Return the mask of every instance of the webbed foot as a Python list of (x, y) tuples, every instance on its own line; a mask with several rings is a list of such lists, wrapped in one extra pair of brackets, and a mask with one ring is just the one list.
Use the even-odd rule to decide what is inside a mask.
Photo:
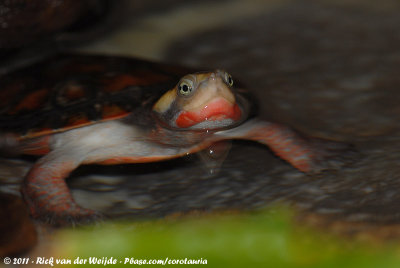
[(252, 140), (268, 146), (275, 154), (288, 162), (297, 169), (305, 173), (320, 173), (322, 170), (340, 168), (350, 163), (354, 162), (357, 158), (358, 153), (354, 148), (346, 144), (335, 142), (314, 138), (305, 138), (301, 135), (289, 127), (280, 124), (272, 123), (257, 119), (252, 119), (237, 127), (229, 130), (218, 132), (217, 135), (227, 138), (235, 138)]
[(21, 189), (22, 195), (28, 206), (33, 217), (44, 222), (57, 226), (74, 225), (86, 224), (99, 221), (102, 217), (100, 214), (92, 210), (80, 207), (74, 200), (66, 183), (65, 179), (73, 169), (77, 167), (80, 162), (74, 162), (71, 158), (63, 159), (58, 155), (51, 153), (42, 158), (34, 165), (25, 178)]
[(48, 200), (48, 197), (44, 192), (43, 195), (34, 197), (29, 186), (24, 185), (21, 191), (25, 201), (29, 207), (31, 216), (41, 222), (49, 224), (53, 226), (70, 226), (85, 225), (102, 221), (103, 217), (101, 213), (89, 209), (83, 208), (76, 204), (72, 199), (66, 200), (65, 196), (61, 198)]

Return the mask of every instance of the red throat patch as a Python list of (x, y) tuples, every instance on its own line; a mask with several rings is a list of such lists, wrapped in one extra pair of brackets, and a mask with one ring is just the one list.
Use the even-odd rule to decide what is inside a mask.
[(241, 111), (237, 103), (233, 105), (226, 100), (221, 98), (216, 99), (218, 100), (213, 101), (197, 111), (185, 111), (181, 112), (176, 120), (176, 126), (183, 128), (187, 128), (204, 121), (214, 121), (227, 119), (231, 119), (235, 121), (241, 119)]

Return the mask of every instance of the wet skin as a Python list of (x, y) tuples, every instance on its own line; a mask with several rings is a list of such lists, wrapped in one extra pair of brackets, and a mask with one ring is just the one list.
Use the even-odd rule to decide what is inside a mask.
[(165, 93), (146, 113), (140, 125), (135, 123), (135, 112), (122, 119), (102, 122), (32, 139), (22, 140), (20, 146), (26, 154), (44, 154), (27, 174), (22, 187), (22, 192), (33, 216), (60, 225), (96, 219), (99, 215), (94, 211), (83, 208), (75, 203), (67, 186), (65, 180), (74, 169), (83, 164), (102, 164), (139, 163), (159, 161), (175, 158), (202, 150), (221, 140), (240, 139), (252, 140), (268, 146), (277, 155), (302, 172), (316, 172), (323, 168), (320, 164), (325, 157), (329, 157), (325, 150), (302, 138), (288, 127), (260, 120), (256, 118), (247, 119), (250, 105), (234, 86), (232, 77), (224, 71), (218, 70), (212, 72), (195, 73), (184, 76), (175, 87)]

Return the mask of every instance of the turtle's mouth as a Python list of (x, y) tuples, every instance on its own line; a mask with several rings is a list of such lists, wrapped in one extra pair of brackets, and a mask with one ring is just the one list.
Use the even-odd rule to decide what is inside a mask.
[(239, 106), (236, 102), (233, 103), (224, 98), (220, 97), (206, 104), (201, 106), (200, 108), (188, 111), (182, 111), (177, 117), (175, 122), (178, 127), (183, 128), (187, 128), (192, 127), (196, 125), (196, 128), (200, 128), (205, 129), (210, 128), (216, 128), (225, 127), (231, 125), (241, 119), (242, 115), (242, 112)]

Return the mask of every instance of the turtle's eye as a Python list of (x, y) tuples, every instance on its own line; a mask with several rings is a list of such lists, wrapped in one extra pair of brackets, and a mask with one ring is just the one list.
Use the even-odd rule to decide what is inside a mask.
[(193, 90), (193, 82), (189, 80), (184, 80), (180, 82), (178, 86), (179, 94), (183, 96), (187, 96), (190, 95)]
[(231, 87), (233, 86), (233, 79), (231, 75), (229, 73), (225, 72), (225, 74), (224, 78), (226, 83)]

